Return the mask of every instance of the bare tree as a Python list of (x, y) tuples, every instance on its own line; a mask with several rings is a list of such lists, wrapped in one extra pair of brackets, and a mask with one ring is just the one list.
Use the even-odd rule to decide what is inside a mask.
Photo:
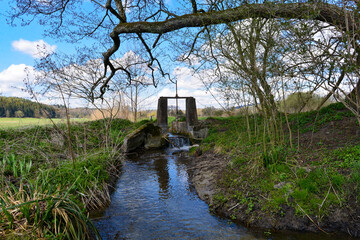
[(130, 106), (134, 121), (137, 122), (137, 118), (140, 105), (140, 103), (145, 99), (141, 99), (142, 93), (146, 90), (148, 86), (152, 85), (151, 79), (148, 75), (148, 69), (146, 65), (146, 61), (138, 55), (132, 51), (128, 51), (119, 63), (127, 67), (125, 67), (130, 75), (133, 76), (131, 81), (127, 82), (123, 80), (127, 77), (118, 73), (115, 77), (114, 82), (119, 86), (121, 86), (121, 90), (124, 95), (130, 100)]
[[(56, 101), (61, 101), (65, 108), (68, 129), (66, 136), (69, 143), (69, 152), (71, 149), (70, 114), (70, 99), (75, 100), (80, 100), (83, 105), (89, 105), (96, 109), (101, 113), (104, 125), (104, 141), (106, 149), (114, 150), (120, 142), (111, 142), (110, 130), (113, 119), (117, 116), (123, 106), (124, 98), (122, 89), (123, 85), (117, 85), (117, 82), (112, 82), (111, 91), (103, 99), (92, 101), (90, 88), (93, 84), (102, 73), (103, 65), (101, 59), (92, 59), (90, 54), (83, 54), (84, 48), (75, 56), (64, 54), (56, 54), (40, 60), (36, 66), (37, 74), (34, 81), (27, 81), (27, 85), (32, 91), (32, 96), (41, 95)], [(123, 68), (127, 68), (126, 63), (121, 59), (117, 59), (119, 66), (121, 63)], [(86, 49), (87, 53), (92, 51), (90, 49)]]
[[(162, 40), (168, 33), (187, 28), (198, 28), (198, 33), (203, 32), (208, 26), (225, 23), (229, 23), (249, 18), (309, 19), (325, 22), (335, 27), (345, 35), (351, 33), (355, 42), (359, 40), (359, 10), (356, 0), (343, 2), (319, 2), (315, 1), (303, 2), (295, 2), (223, 1), (179, 1), (178, 4), (170, 5), (162, 0), (147, 1), (149, 0), (131, 1), (109, 0), (97, 1), (93, 0), (82, 2), (71, 0), (39, 1), (15, 0), (10, 12), (12, 23), (16, 23), (17, 18), (22, 20), (21, 24), (28, 24), (37, 18), (40, 24), (49, 26), (48, 36), (64, 37), (71, 41), (75, 41), (85, 38), (93, 38), (108, 48), (103, 54), (103, 73), (93, 84), (91, 88), (92, 98), (102, 97), (109, 88), (109, 82), (116, 72), (121, 71), (127, 73), (130, 80), (133, 76), (121, 66), (115, 66), (113, 59), (114, 55), (128, 40), (133, 43), (138, 42), (147, 55), (146, 61), (151, 73), (153, 84), (157, 85), (157, 75), (165, 77), (168, 75), (160, 63), (162, 54), (159, 49)], [(358, 47), (356, 46), (356, 55), (359, 55)], [(98, 92), (94, 91), (99, 88)]]
[(256, 94), (252, 96), (258, 99), (263, 112), (270, 116), (277, 112), (277, 108), (274, 97), (273, 90), (270, 84), (275, 85), (270, 79), (274, 79), (274, 75), (279, 75), (279, 62), (281, 60), (277, 50), (282, 48), (280, 41), (275, 44), (275, 40), (279, 31), (276, 21), (255, 18), (250, 20), (244, 21), (237, 24), (226, 24), (226, 30), (217, 35), (216, 39), (213, 44), (214, 50), (208, 55), (219, 58), (215, 62), (221, 63), (220, 69), (223, 69), (229, 74), (220, 76), (223, 84), (227, 82), (227, 76), (232, 75), (239, 80), (231, 81), (231, 85), (227, 89), (243, 89), (239, 85), (250, 87), (250, 92)]

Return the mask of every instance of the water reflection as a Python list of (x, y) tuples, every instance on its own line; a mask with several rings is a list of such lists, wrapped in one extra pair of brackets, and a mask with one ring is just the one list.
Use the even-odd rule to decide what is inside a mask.
[(170, 178), (168, 164), (168, 159), (164, 157), (160, 157), (155, 160), (154, 163), (154, 167), (157, 173), (159, 186), (159, 193), (162, 198), (167, 199), (169, 196), (169, 186)]
[[(182, 154), (174, 154), (171, 149), (166, 151), (154, 151), (146, 153), (137, 158), (129, 159), (124, 164), (122, 174), (118, 181), (115, 191), (112, 196), (112, 201), (109, 207), (104, 213), (102, 217), (94, 221), (95, 226), (99, 229), (103, 239), (256, 239), (246, 229), (235, 225), (211, 215), (208, 210), (208, 206), (204, 202), (199, 199), (194, 191), (190, 191), (189, 181), (186, 164), (189, 160)], [(173, 150), (179, 150), (178, 148), (174, 148)]]

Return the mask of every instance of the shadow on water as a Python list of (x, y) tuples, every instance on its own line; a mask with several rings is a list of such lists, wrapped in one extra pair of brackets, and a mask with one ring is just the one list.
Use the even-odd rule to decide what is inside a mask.
[(107, 240), (114, 239), (236, 239), (248, 240), (253, 239), (325, 239), (314, 235), (309, 235), (305, 238), (299, 236), (306, 236), (301, 234), (272, 235), (264, 238), (263, 231), (258, 234), (250, 231), (244, 227), (238, 226), (224, 219), (211, 215), (207, 206), (196, 194), (190, 183), (187, 168), (190, 159), (187, 155), (188, 147), (188, 140), (171, 136), (172, 145), (167, 150), (148, 151), (138, 157), (128, 158), (122, 168), (123, 172), (117, 182), (116, 189), (111, 197), (112, 201), (110, 205), (101, 216), (93, 220), (103, 239)]

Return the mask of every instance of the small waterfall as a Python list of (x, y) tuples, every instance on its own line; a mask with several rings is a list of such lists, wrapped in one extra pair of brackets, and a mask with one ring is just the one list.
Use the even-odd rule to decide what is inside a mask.
[(189, 138), (184, 136), (176, 135), (169, 134), (168, 138), (169, 142), (169, 148), (176, 148), (181, 149), (185, 147), (185, 148), (190, 146), (190, 140)]

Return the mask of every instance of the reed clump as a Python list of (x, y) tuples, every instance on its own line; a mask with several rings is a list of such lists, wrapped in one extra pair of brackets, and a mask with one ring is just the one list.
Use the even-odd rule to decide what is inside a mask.
[(99, 240), (99, 235), (96, 229), (87, 216), (76, 203), (70, 199), (67, 192), (62, 192), (60, 184), (54, 192), (36, 184), (28, 184), (20, 183), (19, 187), (10, 184), (6, 186), (5, 191), (0, 192), (1, 209), (0, 212), (0, 237), (7, 238), (15, 237), (16, 238), (25, 237), (25, 239), (51, 239), (55, 238), (68, 239), (88, 239), (92, 233)]

